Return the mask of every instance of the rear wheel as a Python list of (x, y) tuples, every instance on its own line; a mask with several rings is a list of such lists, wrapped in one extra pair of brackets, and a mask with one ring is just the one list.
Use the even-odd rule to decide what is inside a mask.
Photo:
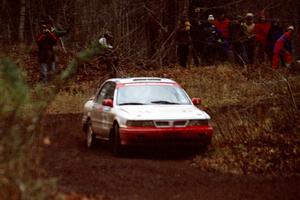
[(86, 132), (86, 144), (87, 148), (93, 148), (96, 146), (95, 142), (96, 144), (96, 140), (95, 135), (93, 131), (92, 126), (90, 122), (88, 122)]

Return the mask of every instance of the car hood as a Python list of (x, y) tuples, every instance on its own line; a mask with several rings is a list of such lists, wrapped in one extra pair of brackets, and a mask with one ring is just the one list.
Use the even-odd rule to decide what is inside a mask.
[(131, 106), (121, 106), (120, 109), (122, 112), (128, 116), (128, 119), (135, 120), (166, 120), (187, 119), (210, 119), (210, 116), (205, 112), (199, 109), (193, 105), (133, 105), (135, 106), (129, 105)]

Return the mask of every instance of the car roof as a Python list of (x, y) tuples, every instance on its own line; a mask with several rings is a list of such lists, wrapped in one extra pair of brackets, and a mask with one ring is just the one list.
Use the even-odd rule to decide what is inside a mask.
[(130, 78), (115, 78), (107, 80), (108, 81), (112, 81), (118, 83), (124, 84), (131, 83), (143, 83), (147, 82), (160, 83), (158, 82), (165, 83), (174, 83), (172, 84), (176, 83), (176, 82), (170, 79), (165, 78), (153, 77), (134, 77)]

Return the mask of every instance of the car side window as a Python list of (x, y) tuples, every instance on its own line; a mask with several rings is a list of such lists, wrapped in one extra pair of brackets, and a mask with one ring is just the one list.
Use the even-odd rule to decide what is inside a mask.
[(100, 104), (102, 103), (104, 99), (113, 99), (115, 87), (115, 83), (111, 82), (107, 82), (101, 89), (96, 99), (96, 103)]
[(114, 93), (116, 84), (112, 82), (111, 82), (109, 87), (108, 88), (108, 89), (104, 97), (104, 99), (112, 99), (112, 101), (114, 97)]

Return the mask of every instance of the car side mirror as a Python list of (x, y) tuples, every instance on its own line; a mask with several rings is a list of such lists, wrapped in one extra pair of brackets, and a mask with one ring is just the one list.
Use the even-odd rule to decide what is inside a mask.
[(113, 100), (111, 99), (104, 99), (102, 103), (103, 106), (107, 106), (112, 108), (113, 106)]
[(201, 105), (202, 101), (202, 99), (200, 98), (192, 98), (192, 101), (194, 105)]

